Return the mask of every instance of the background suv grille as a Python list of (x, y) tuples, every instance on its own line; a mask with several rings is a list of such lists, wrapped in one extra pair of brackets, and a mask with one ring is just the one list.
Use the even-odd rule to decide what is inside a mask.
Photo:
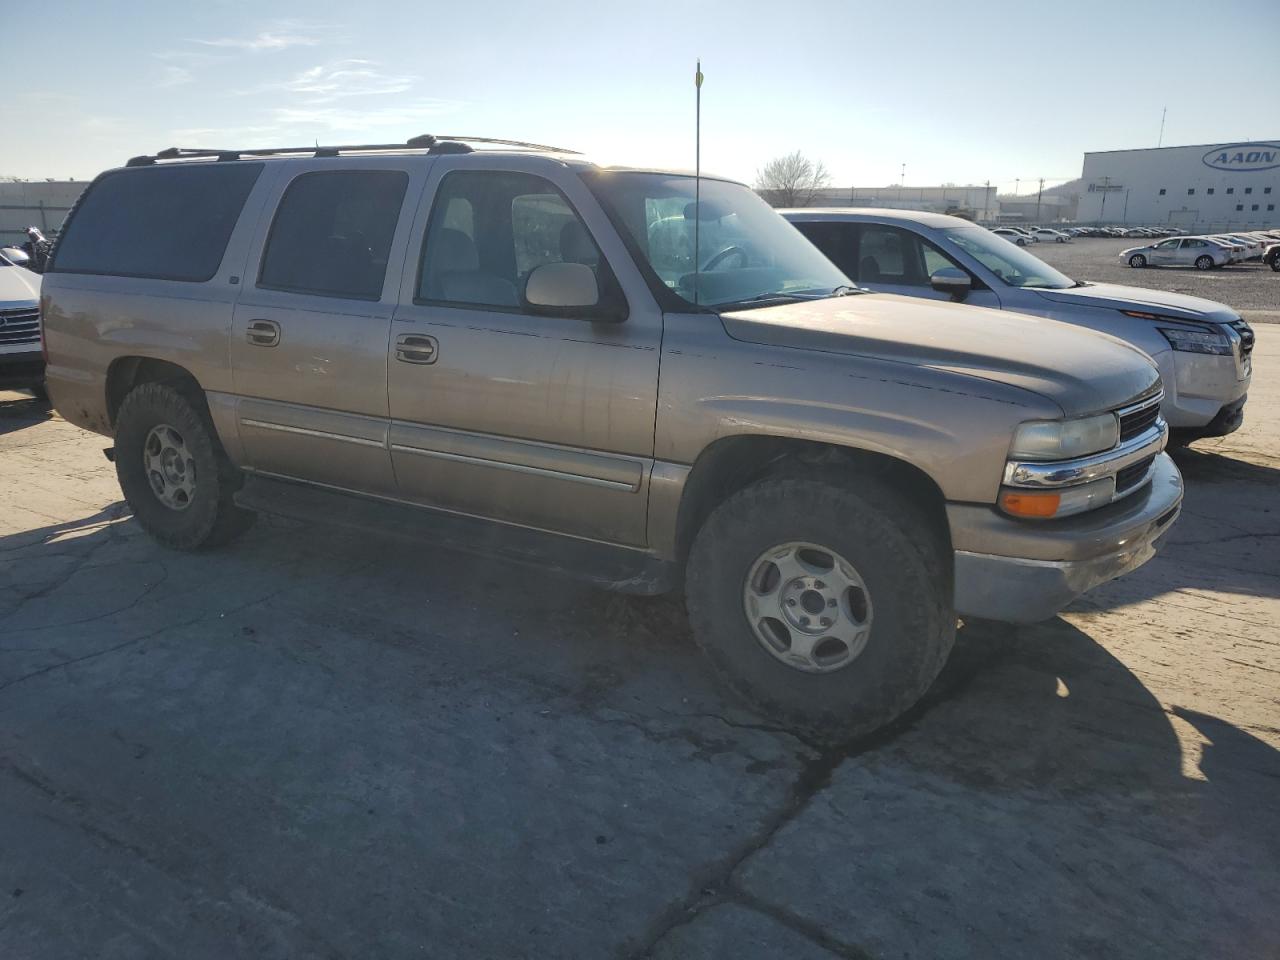
[(39, 313), (37, 308), (23, 308), (15, 310), (0, 310), (0, 346), (27, 343), (40, 343), (40, 334)]
[(1254, 332), (1244, 320), (1239, 320), (1231, 323), (1230, 325), (1239, 335), (1241, 339), (1241, 357), (1249, 356), (1254, 347), (1255, 337)]

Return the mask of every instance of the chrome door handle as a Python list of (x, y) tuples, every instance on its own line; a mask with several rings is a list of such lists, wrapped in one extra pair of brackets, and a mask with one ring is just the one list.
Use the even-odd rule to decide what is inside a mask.
[(402, 334), (397, 337), (396, 344), (396, 359), (403, 362), (421, 364), (430, 364), (436, 361), (438, 354), (438, 342), (434, 337), (416, 334)]
[(280, 343), (281, 333), (279, 324), (270, 320), (256, 319), (249, 322), (246, 333), (247, 339), (251, 344), (268, 347), (272, 347)]

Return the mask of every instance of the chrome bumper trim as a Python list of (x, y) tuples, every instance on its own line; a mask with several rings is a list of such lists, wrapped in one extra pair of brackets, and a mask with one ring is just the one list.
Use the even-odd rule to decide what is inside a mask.
[(1031, 462), (1012, 461), (1006, 464), (1003, 481), (1006, 486), (1035, 489), (1052, 489), (1080, 484), (1113, 476), (1125, 468), (1162, 452), (1167, 444), (1168, 427), (1163, 419), (1158, 419), (1154, 425), (1142, 434), (1108, 451), (1069, 461)]

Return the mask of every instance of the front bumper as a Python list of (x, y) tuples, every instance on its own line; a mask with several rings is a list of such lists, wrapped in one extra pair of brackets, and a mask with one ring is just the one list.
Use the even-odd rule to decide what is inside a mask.
[(1026, 522), (1009, 519), (986, 505), (949, 504), (947, 509), (955, 552), (955, 608), (959, 615), (1016, 623), (1032, 623), (1048, 619), (1086, 591), (1134, 570), (1151, 558), (1179, 512), (1183, 495), (1182, 477), (1167, 453), (1156, 457), (1149, 488), (1111, 506), (1058, 521)]
[(1161, 413), (1172, 429), (1203, 428), (1215, 418), (1224, 407), (1243, 402), (1251, 382), (1251, 356), (1216, 356), (1169, 350), (1154, 357), (1160, 370), (1166, 393)]

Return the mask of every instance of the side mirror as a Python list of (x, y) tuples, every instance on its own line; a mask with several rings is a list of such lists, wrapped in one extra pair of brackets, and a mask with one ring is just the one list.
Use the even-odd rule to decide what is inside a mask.
[(544, 264), (534, 269), (527, 278), (525, 288), (525, 303), (537, 312), (604, 322), (615, 322), (625, 319), (625, 312), (601, 301), (601, 296), (595, 273), (588, 265), (570, 262), (554, 262)]
[(931, 287), (938, 292), (950, 295), (955, 302), (962, 302), (968, 295), (972, 286), (972, 280), (968, 273), (956, 267), (943, 267), (934, 272), (930, 278)]

